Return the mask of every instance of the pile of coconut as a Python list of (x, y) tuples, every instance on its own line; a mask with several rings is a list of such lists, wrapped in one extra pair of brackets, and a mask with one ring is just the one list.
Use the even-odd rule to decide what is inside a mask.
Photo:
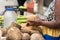
[[(45, 40), (42, 35), (42, 29), (38, 26), (39, 27), (35, 26), (29, 26), (28, 22), (27, 22), (24, 24), (19, 25), (16, 23), (12, 22), (10, 26), (7, 28), (1, 28), (0, 31), (0, 40)], [(28, 17), (27, 20), (34, 20), (36, 16), (37, 15), (35, 15)], [(2, 39), (3, 36), (4, 39)]]

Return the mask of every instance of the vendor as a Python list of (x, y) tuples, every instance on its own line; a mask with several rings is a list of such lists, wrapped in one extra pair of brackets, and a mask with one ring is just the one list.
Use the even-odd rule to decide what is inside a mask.
[[(18, 9), (20, 6), (24, 7), (24, 4), (26, 0), (17, 0), (18, 2), (18, 6), (19, 4)], [(23, 15), (24, 13), (24, 12), (20, 10), (20, 15)]]
[[(28, 20), (29, 23), (30, 23), (30, 25), (34, 26), (33, 25), (41, 26), (40, 25), (43, 26), (43, 29), (44, 31), (43, 31), (43, 35), (44, 35), (45, 40), (60, 40), (60, 0), (53, 0), (53, 2), (51, 2), (51, 4), (49, 5), (47, 12), (45, 13), (45, 16), (46, 14), (49, 14), (47, 15), (47, 20), (44, 19), (44, 20), (41, 20), (39, 17), (35, 18), (35, 20), (34, 21)], [(45, 30), (48, 32), (45, 32)], [(54, 8), (55, 8), (55, 11)], [(45, 29), (45, 30), (44, 29)], [(45, 33), (44, 32), (45, 32)]]
[(26, 0), (18, 0), (18, 2), (19, 6), (23, 6)]

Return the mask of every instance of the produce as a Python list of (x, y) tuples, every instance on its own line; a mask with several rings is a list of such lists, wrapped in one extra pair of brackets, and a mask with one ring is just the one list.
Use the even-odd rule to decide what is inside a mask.
[(10, 30), (7, 31), (7, 40), (21, 40), (22, 39), (22, 35), (21, 31), (17, 28), (16, 27), (12, 27), (8, 29)]
[(35, 33), (31, 35), (31, 39), (29, 40), (45, 40), (41, 34)]
[(0, 29), (2, 32), (2, 37), (6, 36), (7, 32), (7, 28), (2, 28)]
[(1, 37), (6, 37), (7, 39), (8, 40), (21, 40), (22, 38), (22, 32), (20, 30), (21, 28), (19, 27), (21, 26), (16, 23), (12, 22), (10, 26), (7, 28), (1, 28), (0, 31), (1, 29), (0, 34), (1, 35), (3, 36)]
[(19, 29), (21, 29), (21, 26), (14, 22), (12, 22), (8, 29), (11, 27), (15, 27)]
[(2, 31), (0, 29), (0, 40), (2, 36)]
[[(30, 15), (32, 16), (28, 16), (27, 21), (27, 23), (29, 23), (29, 25), (34, 26), (40, 26), (38, 23), (40, 19), (39, 16), (35, 15)], [(29, 21), (30, 21), (31, 22), (29, 22)]]
[(28, 26), (27, 27), (27, 23), (23, 24), (21, 24), (21, 31), (25, 33), (31, 33), (29, 34), (36, 33), (42, 33), (42, 31), (40, 27)]
[(19, 17), (18, 15), (17, 22), (19, 24), (26, 23), (27, 19), (27, 17), (25, 16), (20, 15)]
[(27, 33), (23, 33), (22, 40), (30, 40), (30, 35)]
[(27, 20), (32, 21), (34, 21), (37, 16), (38, 15), (31, 15), (27, 17)]

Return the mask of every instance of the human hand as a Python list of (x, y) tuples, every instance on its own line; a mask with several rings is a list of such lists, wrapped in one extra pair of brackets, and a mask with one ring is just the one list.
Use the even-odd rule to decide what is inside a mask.
[(28, 17), (27, 21), (27, 25), (34, 26), (40, 26), (41, 21), (42, 21), (39, 16), (35, 15)]

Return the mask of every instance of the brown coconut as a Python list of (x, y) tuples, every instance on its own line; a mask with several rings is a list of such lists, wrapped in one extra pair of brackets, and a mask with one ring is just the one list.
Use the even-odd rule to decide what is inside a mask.
[[(31, 26), (40, 26), (38, 23), (39, 20), (40, 22), (40, 17), (36, 15), (31, 15), (27, 17), (27, 23)], [(38, 22), (33, 22), (36, 21)], [(29, 23), (29, 21), (30, 21), (30, 22)]]
[(31, 39), (29, 40), (45, 40), (43, 36), (42, 35), (38, 33), (35, 33), (31, 35)]
[(28, 23), (24, 23), (26, 24), (22, 24), (21, 27), (22, 25), (21, 30), (23, 33), (31, 33), (29, 34), (36, 33), (42, 33), (42, 31), (40, 27), (29, 26), (25, 25)]
[(7, 32), (7, 28), (1, 28), (3, 38), (5, 35), (6, 37)]
[(0, 39), (2, 36), (2, 31), (0, 29)]
[(27, 20), (34, 21), (37, 16), (38, 15), (31, 15), (27, 17)]
[(14, 22), (13, 21), (8, 29), (11, 27), (16, 27), (20, 29), (21, 29), (21, 26), (18, 24)]
[(27, 33), (23, 33), (22, 40), (30, 40), (30, 35)]
[(7, 34), (7, 40), (21, 40), (22, 38), (22, 34), (20, 30), (16, 27), (12, 27), (8, 29)]

